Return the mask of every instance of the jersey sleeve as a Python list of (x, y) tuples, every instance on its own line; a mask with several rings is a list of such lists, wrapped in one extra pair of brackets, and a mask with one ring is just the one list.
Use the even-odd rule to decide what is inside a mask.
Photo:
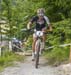
[(49, 27), (50, 23), (50, 22), (47, 16), (44, 16), (45, 19), (47, 24), (48, 24)]
[(30, 21), (31, 23), (32, 21), (32, 23), (36, 21), (36, 17), (34, 16)]

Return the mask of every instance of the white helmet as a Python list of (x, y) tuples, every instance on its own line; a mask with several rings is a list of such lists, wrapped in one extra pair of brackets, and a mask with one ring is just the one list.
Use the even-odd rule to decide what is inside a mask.
[(37, 11), (38, 16), (44, 16), (45, 10), (43, 8), (39, 8)]

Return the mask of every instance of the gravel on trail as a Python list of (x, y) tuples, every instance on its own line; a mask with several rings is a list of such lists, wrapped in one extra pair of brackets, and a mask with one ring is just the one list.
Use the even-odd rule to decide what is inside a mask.
[(34, 65), (36, 63), (31, 61), (31, 57), (30, 56), (26, 58), (24, 62), (16, 62), (16, 65), (14, 66), (9, 67), (5, 68), (3, 72), (0, 73), (0, 75), (62, 75), (60, 74), (59, 73), (59, 67), (54, 67), (50, 66), (47, 64), (45, 59), (41, 57), (40, 58), (39, 68), (37, 70)]

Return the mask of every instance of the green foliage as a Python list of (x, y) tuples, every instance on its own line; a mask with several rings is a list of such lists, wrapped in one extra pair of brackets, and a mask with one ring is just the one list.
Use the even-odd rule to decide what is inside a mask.
[(4, 52), (3, 56), (0, 57), (0, 70), (4, 68), (5, 67), (13, 65), (13, 61), (24, 61), (24, 57), (19, 55), (17, 55), (11, 52), (5, 51), (7, 52)]
[(52, 48), (54, 49), (50, 51), (45, 53), (45, 57), (47, 58), (48, 62), (48, 63), (57, 65), (58, 64), (64, 61), (68, 60), (69, 56), (69, 48), (68, 47), (62, 48), (64, 47), (54, 47), (56, 48)]
[[(9, 24), (8, 26), (10, 29), (11, 30), (7, 31), (7, 35), (10, 37), (12, 37), (16, 36), (16, 37), (21, 39), (24, 38), (21, 33), (20, 30), (25, 27), (26, 27), (27, 24), (31, 17), (36, 14), (36, 11), (37, 9), (43, 7), (41, 8), (45, 8), (46, 12), (46, 14), (50, 19), (51, 22), (55, 22), (58, 21), (63, 20), (70, 17), (71, 13), (71, 9), (70, 11), (71, 7), (71, 0), (40, 0), (42, 1), (38, 0), (2, 0), (1, 7), (2, 5), (1, 14), (1, 18), (6, 18)], [(14, 28), (15, 25), (16, 28)]]
[[(70, 24), (71, 19), (67, 19), (56, 23), (53, 23), (53, 33), (47, 36), (48, 39), (46, 40), (49, 41), (50, 46), (55, 46), (55, 48), (54, 48), (48, 52), (45, 53), (45, 57), (47, 57), (49, 62), (54, 63), (52, 64), (56, 63), (60, 63), (66, 60), (68, 60), (69, 56), (69, 47), (63, 47), (65, 48), (56, 47), (62, 44), (64, 44), (71, 43), (71, 22)], [(46, 44), (46, 47), (48, 47), (48, 44)]]
[(71, 38), (71, 23), (70, 22), (71, 20), (69, 19), (61, 21), (59, 21), (61, 22), (53, 23), (52, 27), (53, 25), (53, 33), (47, 36), (48, 39), (46, 40), (48, 41), (53, 45), (57, 44), (55, 45), (66, 43), (70, 43), (71, 41), (70, 42)]
[(47, 15), (51, 18), (51, 21), (56, 21), (54, 22), (65, 19), (70, 17), (71, 11), (71, 0), (49, 0), (47, 1), (45, 6), (47, 11)]
[[(55, 45), (54, 46), (62, 44), (69, 43), (71, 42), (71, 19), (68, 18), (71, 18), (71, 0), (2, 0), (1, 6), (2, 5), (0, 16), (2, 19), (5, 18), (6, 18), (6, 19), (8, 23), (8, 28), (10, 28), (9, 32), (8, 30), (6, 35), (10, 37), (14, 37), (14, 36), (20, 39), (24, 39), (26, 37), (28, 38), (29, 37), (29, 33), (19, 31), (21, 30), (21, 29), (26, 27), (27, 23), (28, 23), (32, 16), (36, 15), (36, 11), (37, 9), (43, 7), (41, 8), (45, 8), (46, 12), (45, 14), (48, 16), (53, 25), (52, 24), (53, 28), (53, 33), (48, 35), (47, 38), (48, 38), (46, 42), (47, 42), (46, 44), (46, 48), (47, 46), (51, 46)], [(56, 60), (60, 59), (59, 61), (61, 61), (60, 57), (60, 55), (58, 55), (58, 57), (57, 58), (57, 54), (60, 54), (60, 53), (65, 55), (67, 53), (64, 53), (66, 52), (62, 53), (61, 48), (56, 47), (58, 48), (55, 49), (53, 49), (53, 52), (52, 50), (51, 55), (55, 55), (53, 56), (57, 59)], [(32, 40), (30, 36), (29, 41), (27, 41), (28, 45), (31, 45), (32, 44)], [(66, 57), (64, 56), (63, 56), (62, 60)], [(49, 56), (51, 57), (50, 59), (53, 57)], [(56, 23), (53, 23), (54, 22)], [(57, 52), (56, 50), (57, 49)]]

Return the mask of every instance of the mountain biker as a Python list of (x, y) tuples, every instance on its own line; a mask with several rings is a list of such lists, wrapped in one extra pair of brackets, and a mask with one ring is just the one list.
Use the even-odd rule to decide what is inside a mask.
[[(39, 8), (37, 11), (37, 15), (32, 18), (27, 25), (27, 28), (30, 29), (32, 24), (35, 23), (35, 27), (36, 31), (41, 31), (46, 32), (48, 26), (49, 28), (49, 30), (52, 31), (52, 27), (49, 20), (47, 16), (43, 15), (45, 14), (45, 10), (43, 8)], [(32, 53), (32, 60), (34, 60), (35, 54), (35, 44), (37, 40), (37, 36), (34, 34), (33, 33), (33, 37), (32, 50), (33, 50)], [(45, 38), (45, 33), (42, 37), (43, 41), (43, 48), (44, 50)], [(47, 24), (47, 25), (46, 26), (46, 24)]]

